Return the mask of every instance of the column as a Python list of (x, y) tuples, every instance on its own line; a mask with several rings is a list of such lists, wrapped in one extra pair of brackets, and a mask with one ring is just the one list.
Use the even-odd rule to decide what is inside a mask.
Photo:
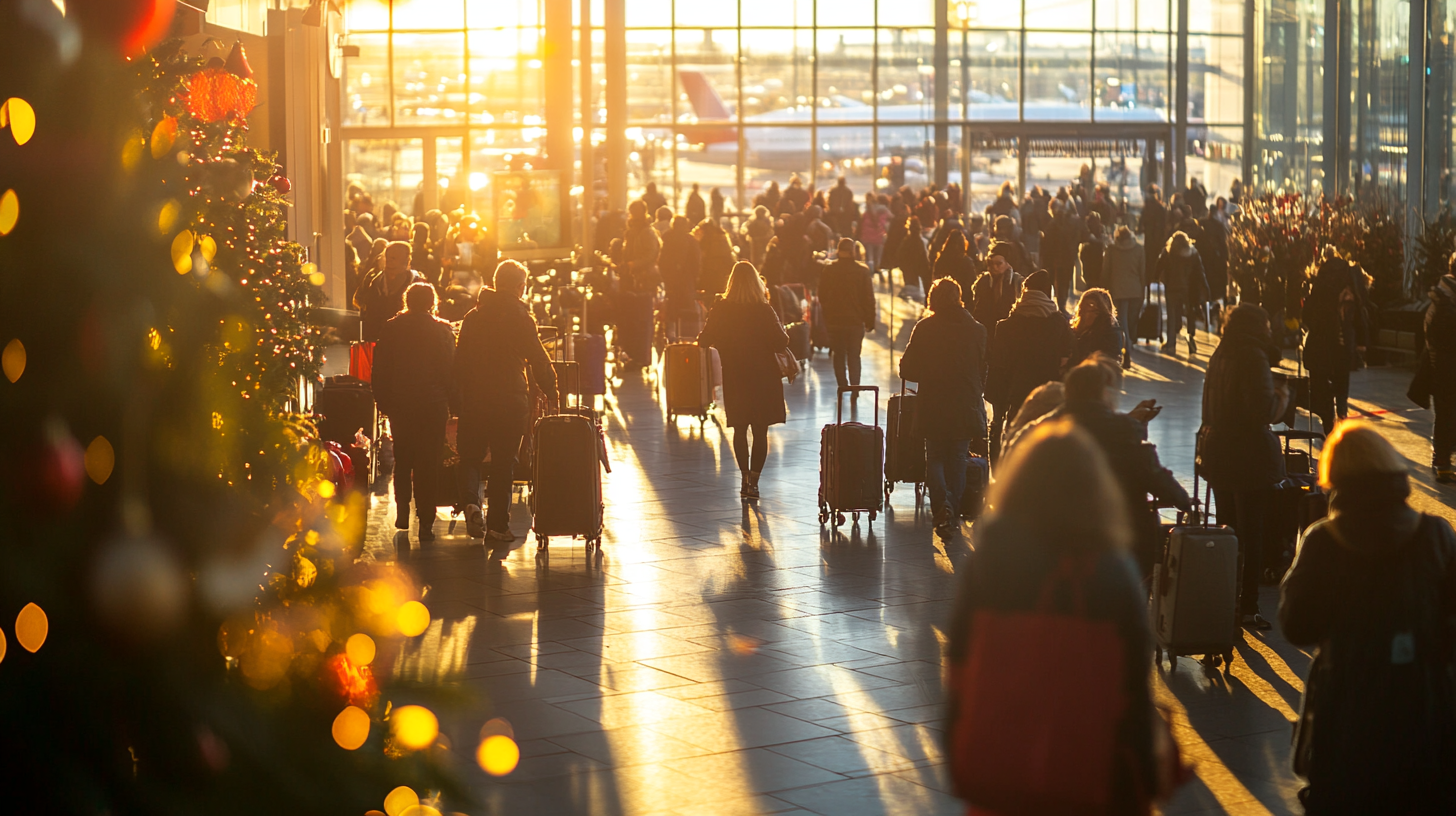
[(942, 188), (948, 183), (949, 155), (949, 133), (948, 123), (949, 87), (948, 0), (935, 0), (934, 11), (935, 15), (934, 72), (934, 132), (935, 154), (933, 176), (935, 185)]
[(580, 26), (578, 30), (580, 79), (580, 115), (582, 134), (579, 151), (581, 166), (580, 174), (582, 218), (581, 245), (586, 249), (589, 259), (593, 241), (593, 219), (595, 207), (595, 170), (592, 137), (595, 114), (592, 66), (591, 0), (580, 0)]
[(1170, 197), (1177, 190), (1186, 186), (1186, 158), (1189, 103), (1189, 44), (1188, 40), (1189, 16), (1189, 0), (1177, 0), (1177, 23), (1175, 69), (1175, 114), (1171, 149), (1167, 154), (1172, 166), (1165, 180), (1165, 194)]
[(604, 0), (605, 46), (604, 50), (605, 72), (606, 140), (608, 167), (608, 204), (610, 208), (625, 210), (627, 205), (627, 178), (628, 148), (625, 131), (627, 126), (627, 85), (625, 19), (626, 0)]

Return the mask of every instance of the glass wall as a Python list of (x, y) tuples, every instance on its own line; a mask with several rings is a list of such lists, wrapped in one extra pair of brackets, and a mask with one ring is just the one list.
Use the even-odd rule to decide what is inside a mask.
[[(936, 82), (946, 83), (950, 150), (945, 176), (988, 202), (999, 182), (1030, 172), (1027, 183), (1058, 186), (1075, 180), (1082, 164), (1092, 164), (1099, 180), (1138, 178), (1126, 168), (1146, 165), (1141, 154), (1076, 156), (1063, 145), (1039, 158), (1025, 128), (1035, 127), (1040, 138), (1074, 136), (1101, 141), (1167, 137), (1174, 112), (1175, 7), (1170, 0), (949, 0), (949, 59), (940, 77), (936, 69), (933, 0), (627, 0), (629, 187), (636, 191), (651, 182), (678, 201), (694, 182), (745, 205), (773, 180), (785, 184), (792, 172), (821, 188), (843, 174), (855, 190), (925, 184), (935, 177)], [(418, 128), (465, 141), (452, 184), (478, 189), (488, 173), (542, 148), (542, 3), (538, 0), (349, 0), (346, 7), (347, 43), (359, 50), (346, 60), (345, 96), (350, 134), (379, 139), (378, 128)], [(1225, 190), (1243, 161), (1243, 0), (1190, 1), (1189, 170), (1214, 189)], [(603, 8), (598, 1), (592, 11), (593, 104), (587, 118), (603, 135)], [(389, 187), (406, 192), (424, 179), (405, 172), (390, 176)], [(350, 165), (351, 178), (370, 187), (372, 170)], [(598, 178), (605, 176), (604, 151), (597, 151)], [(374, 155), (373, 146), (348, 155)]]

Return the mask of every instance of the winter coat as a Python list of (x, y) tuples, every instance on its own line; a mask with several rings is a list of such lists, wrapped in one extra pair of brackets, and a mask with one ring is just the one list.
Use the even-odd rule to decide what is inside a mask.
[(1024, 278), (1036, 271), (1036, 265), (1031, 262), (1030, 256), (1022, 242), (1012, 240), (994, 239), (987, 253), (987, 257), (993, 254), (1001, 254), (1014, 271)]
[(817, 205), (813, 205), (807, 211), (808, 221), (805, 227), (805, 236), (809, 243), (811, 251), (818, 252), (827, 250), (834, 239), (834, 231), (822, 219), (823, 213)]
[(1229, 232), (1222, 220), (1211, 215), (1201, 220), (1200, 225), (1203, 233), (1196, 245), (1204, 268), (1211, 299), (1221, 299), (1225, 297), (1228, 283), (1228, 263), (1229, 257), (1228, 246)]
[[(1103, 257), (1103, 287), (1108, 289), (1114, 301), (1133, 300), (1141, 301), (1145, 297), (1146, 277), (1146, 257), (1144, 248), (1129, 234), (1124, 240), (1114, 241), (1105, 251)], [(1131, 319), (1137, 319), (1135, 314)]]
[(725, 410), (729, 427), (740, 428), (752, 425), (770, 425), (787, 422), (782, 379), (774, 353), (788, 348), (789, 340), (777, 315), (767, 303), (744, 304), (720, 300), (710, 309), (705, 326), (698, 338), (699, 345), (718, 348), (722, 364)]
[(986, 329), (963, 308), (929, 314), (915, 325), (900, 363), (899, 376), (918, 385), (915, 435), (931, 439), (958, 439), (977, 440), (985, 438), (987, 424), (983, 396), (983, 387), (986, 365)]
[(828, 328), (862, 328), (866, 331), (873, 331), (876, 323), (877, 309), (873, 288), (872, 276), (867, 266), (856, 261), (842, 258), (826, 266), (821, 276), (818, 295), (822, 309), (823, 321)]
[(381, 411), (390, 417), (425, 416), (442, 411), (447, 406), (450, 390), (455, 339), (449, 323), (428, 313), (404, 311), (388, 320), (383, 328), (375, 350), (372, 375), (373, 394)]
[[(976, 320), (986, 327), (988, 335), (988, 350), (994, 342), (995, 330), (1000, 321), (1008, 317), (1021, 293), (1024, 281), (1024, 277), (1012, 269), (998, 291), (994, 274), (988, 272), (982, 273), (975, 281), (971, 288), (971, 301), (969, 305)], [(962, 301), (966, 300), (964, 291)]]
[(943, 252), (935, 263), (933, 279), (950, 278), (956, 281), (961, 287), (963, 304), (969, 308), (973, 300), (971, 293), (979, 273), (978, 266), (974, 258), (964, 255), (953, 257)]
[(1456, 813), (1456, 776), (1449, 771), (1456, 762), (1456, 665), (1453, 661), (1452, 609), (1456, 607), (1456, 536), (1446, 520), (1417, 513), (1405, 502), (1410, 490), (1406, 474), (1372, 474), (1331, 494), (1330, 515), (1305, 531), (1294, 562), (1281, 587), (1280, 628), (1293, 645), (1318, 648), (1310, 668), (1294, 749), (1296, 771), (1307, 778), (1306, 814)]
[(709, 219), (698, 224), (692, 231), (693, 237), (697, 239), (701, 253), (698, 281), (699, 289), (711, 295), (724, 292), (733, 267), (737, 260), (736, 253), (727, 235), (718, 224)]
[(1039, 259), (1043, 267), (1054, 273), (1071, 271), (1076, 259), (1079, 237), (1075, 220), (1064, 212), (1046, 221), (1042, 229)]
[(1168, 225), (1168, 211), (1164, 204), (1149, 197), (1139, 218), (1138, 231), (1144, 235), (1144, 244), (1148, 265), (1152, 265), (1162, 251), (1169, 236)]
[(890, 212), (884, 207), (876, 205), (875, 207), (868, 209), (860, 221), (860, 241), (867, 245), (883, 245), (886, 240), (886, 232), (890, 218)]
[(456, 346), (453, 381), (461, 391), (457, 409), (462, 422), (490, 414), (505, 400), (523, 401), (529, 393), (528, 368), (537, 386), (551, 399), (559, 397), (554, 367), (540, 341), (534, 319), (523, 301), (492, 289), (481, 289), (477, 306), (462, 322)]
[(1208, 300), (1208, 288), (1201, 260), (1197, 252), (1191, 247), (1169, 253), (1166, 249), (1160, 256), (1157, 267), (1158, 279), (1164, 284), (1168, 302), (1175, 305), (1182, 304), (1193, 306), (1200, 306)]
[(921, 278), (929, 277), (931, 270), (927, 247), (924, 238), (919, 234), (907, 234), (900, 246), (897, 266), (901, 269), (906, 283), (912, 283)]
[(701, 222), (706, 216), (706, 205), (700, 193), (691, 192), (686, 201), (684, 214), (688, 220), (690, 225), (695, 225)]
[(1330, 372), (1349, 371), (1359, 367), (1359, 348), (1367, 345), (1367, 322), (1360, 294), (1359, 272), (1344, 260), (1334, 258), (1321, 265), (1313, 281), (1311, 291), (1304, 304), (1303, 321), (1308, 330), (1303, 349), (1303, 362), (1313, 372)]
[(1273, 488), (1284, 480), (1286, 473), (1278, 439), (1269, 428), (1280, 402), (1270, 368), (1279, 353), (1267, 339), (1237, 331), (1225, 331), (1220, 343), (1210, 358), (1205, 377), (1202, 401), (1202, 423), (1204, 427), (1198, 457), (1202, 471), (1212, 488), (1241, 491)]
[(1430, 292), (1431, 302), (1426, 311), (1424, 325), (1425, 353), (1430, 369), (1430, 381), (1431, 391), (1439, 396), (1448, 396), (1456, 394), (1456, 276), (1446, 274)]
[(992, 404), (1013, 414), (1035, 388), (1047, 382), (1061, 379), (1063, 360), (1070, 355), (1072, 348), (1072, 335), (1067, 318), (1047, 295), (1037, 290), (1026, 291), (1008, 318), (999, 322), (990, 347), (990, 363), (986, 383), (986, 397)]
[(1109, 316), (1100, 316), (1091, 326), (1083, 326), (1073, 330), (1073, 340), (1072, 351), (1066, 364), (1068, 369), (1099, 352), (1115, 357), (1121, 356), (1123, 336), (1116, 323)]
[(686, 226), (671, 229), (664, 238), (659, 261), (668, 301), (676, 301), (680, 307), (686, 301), (694, 298), (697, 293), (701, 259), (701, 248)]
[(772, 216), (762, 217), (756, 215), (745, 224), (743, 231), (748, 239), (752, 256), (751, 260), (756, 266), (762, 268), (769, 242), (774, 236)]
[[(1121, 706), (1124, 712), (1117, 726), (1117, 743), (1108, 816), (1132, 816), (1149, 812), (1140, 799), (1156, 786), (1154, 738), (1155, 713), (1150, 690), (1152, 639), (1148, 624), (1147, 595), (1134, 563), (1127, 554), (1108, 552), (1096, 556), (1089, 575), (1081, 585), (1086, 618), (1113, 623), (1121, 644), (1123, 684), (1117, 699), (1104, 701), (1107, 706)], [(954, 677), (969, 657), (977, 612), (1028, 613), (1037, 609), (1046, 584), (1068, 553), (1067, 542), (1041, 540), (1007, 519), (989, 519), (976, 525), (973, 550), (961, 570), (954, 612), (948, 627), (947, 659)], [(959, 702), (954, 695), (949, 699), (947, 733), (954, 734)], [(1070, 615), (1073, 611), (1061, 593), (1056, 593), (1059, 611)], [(947, 760), (952, 768), (959, 764), (952, 743)]]
[(661, 281), (658, 263), (661, 247), (661, 242), (657, 232), (647, 220), (629, 219), (624, 240), (624, 267), (623, 282), (627, 290), (637, 292), (655, 292)]
[(365, 279), (355, 298), (361, 312), (363, 340), (373, 342), (381, 338), (385, 323), (401, 312), (404, 306), (403, 299), (405, 290), (415, 282), (424, 282), (424, 278), (418, 272), (411, 270), (395, 282), (391, 281), (387, 272), (382, 271)]
[(895, 268), (899, 266), (899, 258), (900, 250), (909, 234), (908, 225), (908, 217), (897, 218), (892, 215), (888, 219), (888, 229), (883, 247), (882, 258), (882, 268)]
[(1083, 280), (1087, 288), (1106, 288), (1105, 272), (1105, 255), (1108, 242), (1104, 234), (1090, 235), (1078, 248), (1078, 256), (1082, 269)]

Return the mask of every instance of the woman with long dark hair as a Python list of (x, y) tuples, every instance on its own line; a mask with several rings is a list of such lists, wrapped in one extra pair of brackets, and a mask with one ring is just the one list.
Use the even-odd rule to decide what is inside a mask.
[(698, 344), (718, 349), (723, 369), (724, 406), (728, 425), (732, 430), (734, 455), (742, 476), (740, 495), (746, 499), (759, 498), (759, 479), (766, 462), (769, 425), (786, 423), (786, 411), (781, 374), (774, 353), (787, 349), (790, 342), (778, 316), (769, 304), (765, 284), (751, 262), (738, 262), (732, 269), (725, 294), (712, 306)]

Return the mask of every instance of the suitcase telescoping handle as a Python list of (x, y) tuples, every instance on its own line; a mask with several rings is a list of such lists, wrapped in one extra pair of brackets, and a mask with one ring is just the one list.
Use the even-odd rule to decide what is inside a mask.
[(842, 386), (838, 388), (836, 403), (836, 425), (843, 424), (843, 417), (844, 395), (848, 393), (867, 392), (872, 392), (874, 396), (874, 426), (879, 427), (879, 388), (875, 386)]

